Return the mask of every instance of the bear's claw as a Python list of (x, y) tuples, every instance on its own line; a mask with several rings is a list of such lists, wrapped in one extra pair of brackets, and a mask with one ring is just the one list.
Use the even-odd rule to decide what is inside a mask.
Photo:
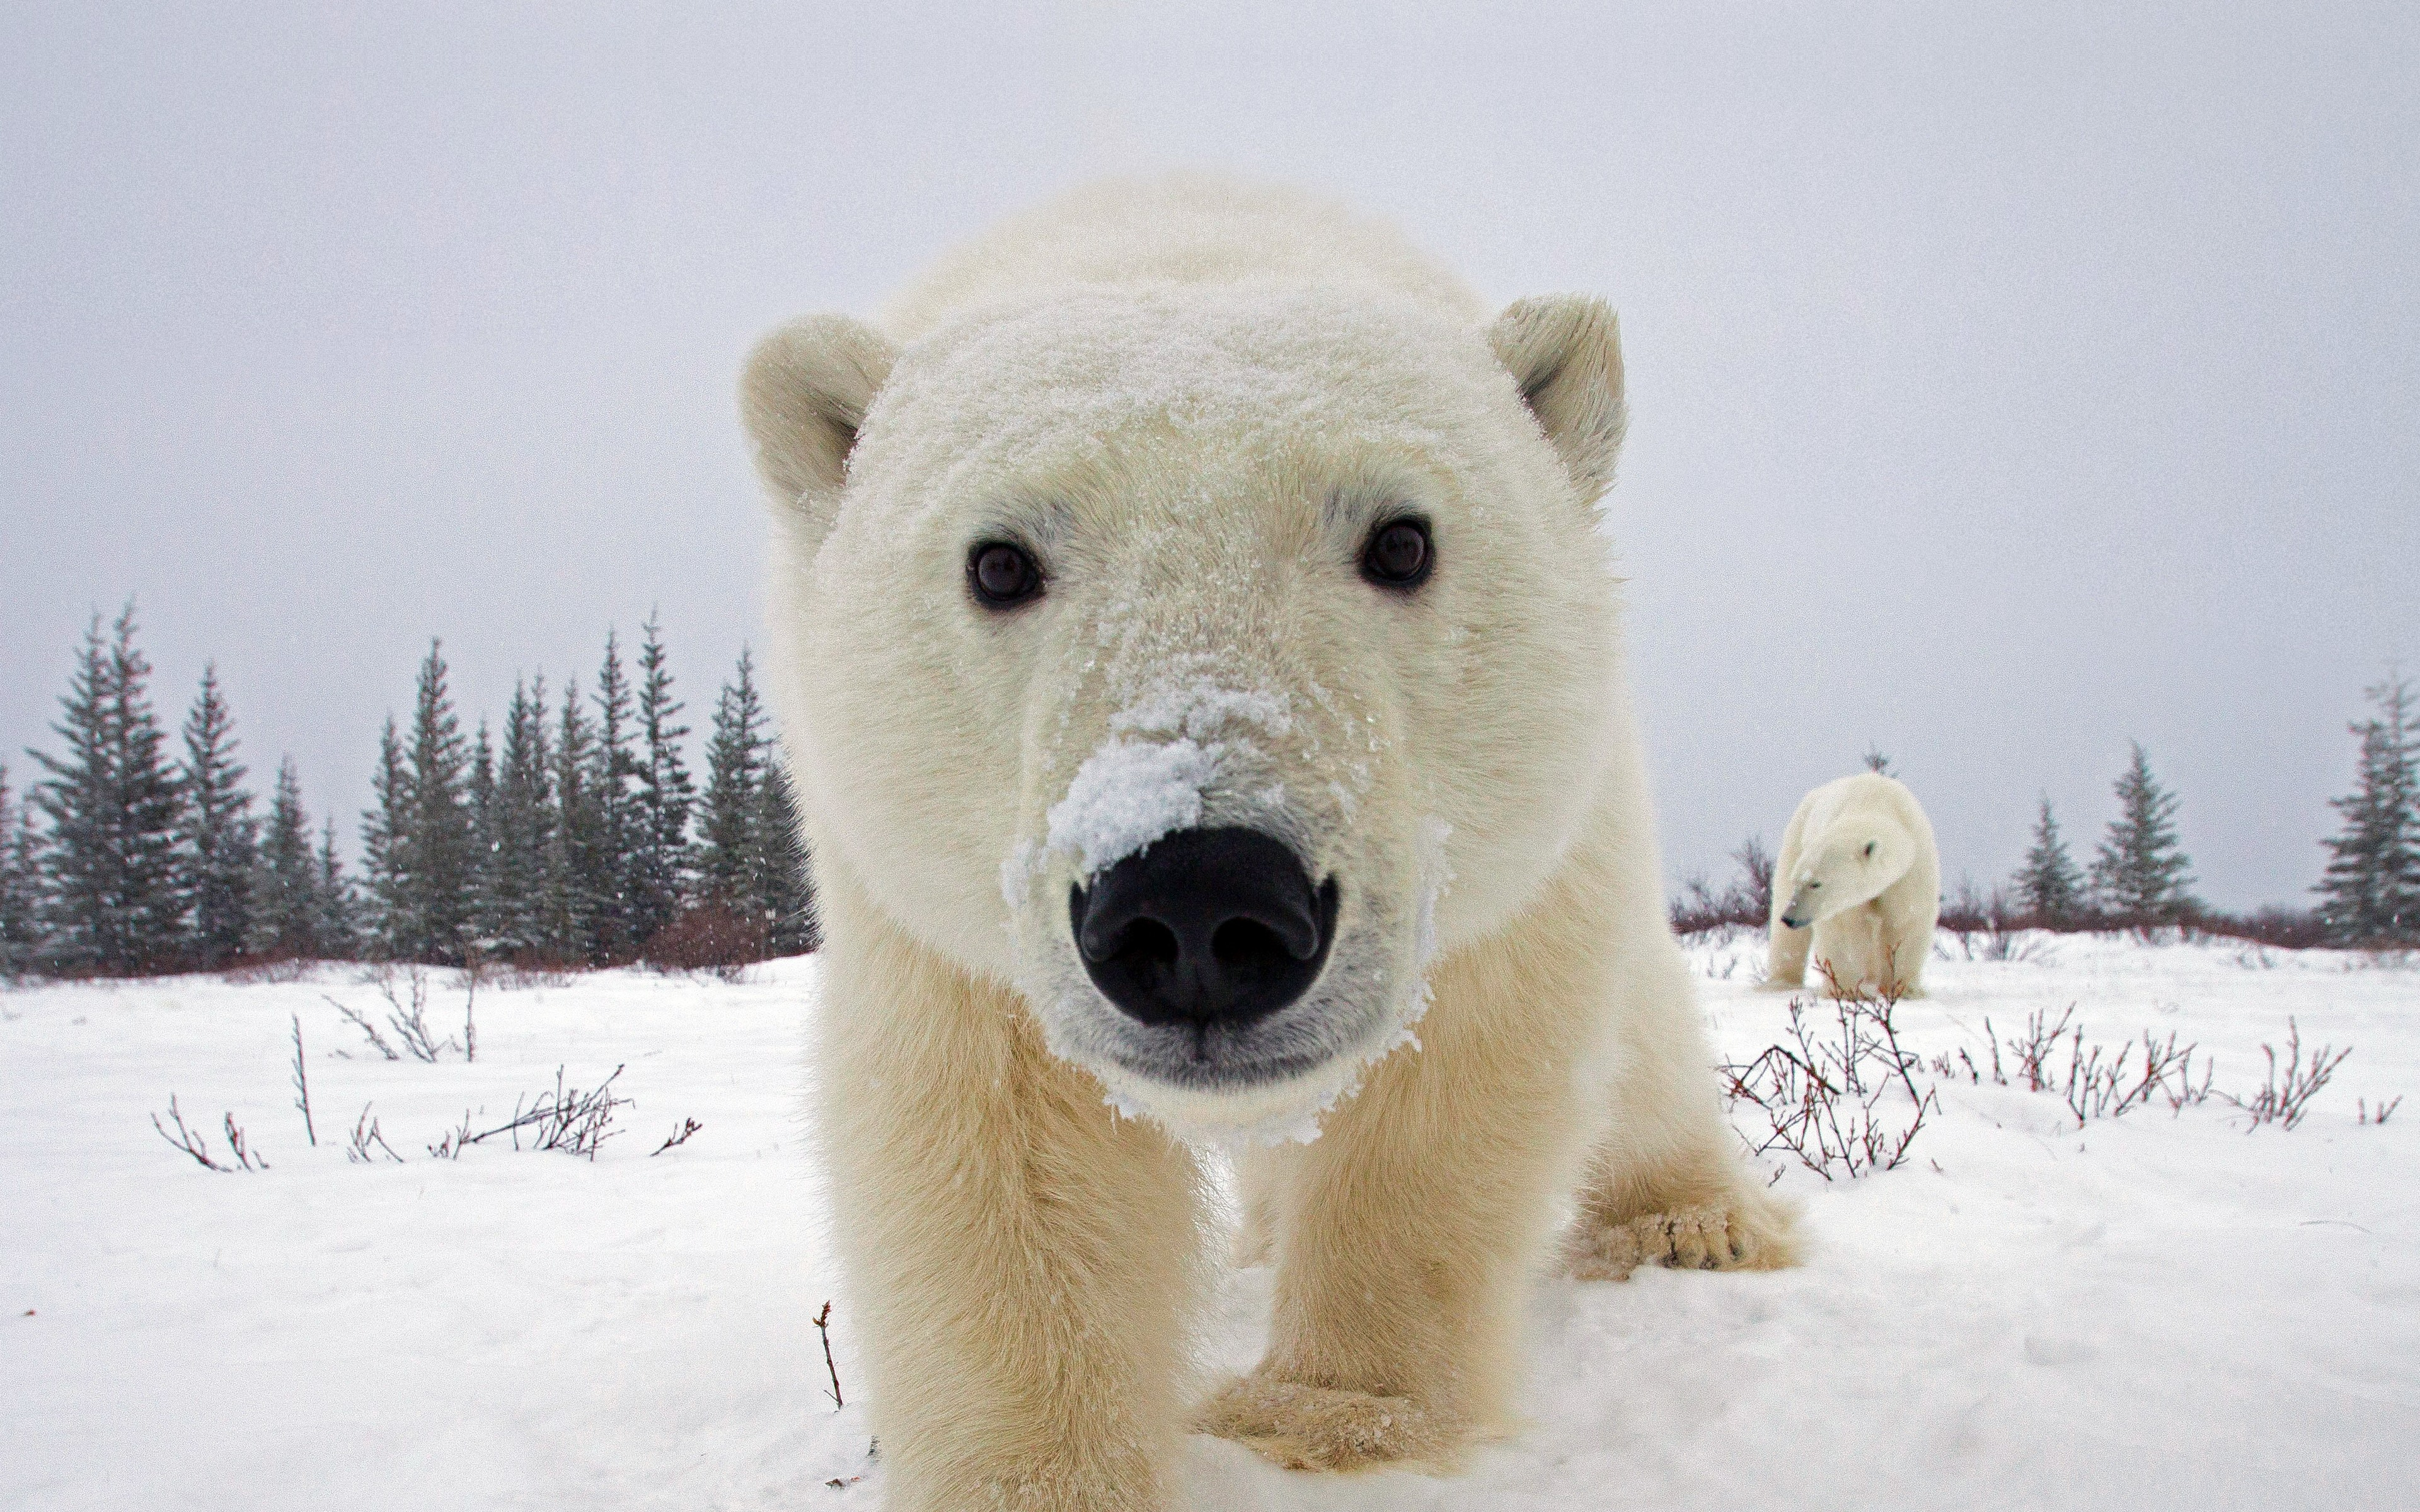
[(1792, 1263), (1786, 1227), (1764, 1212), (1743, 1206), (1707, 1205), (1637, 1216), (1616, 1224), (1591, 1223), (1584, 1217), (1568, 1237), (1564, 1246), (1565, 1271), (1578, 1280), (1622, 1280), (1642, 1264), (1702, 1270), (1776, 1269)]
[(1231, 1382), (1205, 1401), (1195, 1417), (1197, 1429), (1239, 1443), (1284, 1469), (1339, 1471), (1410, 1461), (1445, 1467), (1466, 1436), (1457, 1424), (1410, 1396), (1383, 1396), (1289, 1382), (1258, 1372)]

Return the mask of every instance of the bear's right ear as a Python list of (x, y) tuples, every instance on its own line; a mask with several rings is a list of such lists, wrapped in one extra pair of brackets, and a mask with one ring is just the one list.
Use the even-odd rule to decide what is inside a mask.
[(740, 413), (754, 445), (757, 469), (774, 503), (804, 530), (808, 547), (817, 546), (833, 522), (850, 453), (871, 401), (892, 370), (897, 352), (884, 337), (859, 321), (839, 315), (817, 315), (798, 319), (760, 340), (748, 358), (740, 386)]
[(1585, 503), (1594, 504), (1611, 484), (1626, 422), (1623, 371), (1617, 316), (1602, 300), (1579, 294), (1524, 299), (1507, 307), (1488, 333), (1497, 361), (1511, 373), (1524, 401), (1564, 462)]

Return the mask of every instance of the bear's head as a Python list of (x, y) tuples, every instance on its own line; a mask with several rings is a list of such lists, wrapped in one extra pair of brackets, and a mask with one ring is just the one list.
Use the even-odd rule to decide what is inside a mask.
[(1791, 890), (1780, 921), (1790, 929), (1808, 928), (1823, 919), (1871, 901), (1910, 871), (1916, 859), (1915, 842), (1903, 825), (1886, 815), (1848, 813), (1824, 825), (1802, 852), (1792, 874), (1776, 881)]
[(923, 946), (1025, 996), (1055, 1053), (1095, 1072), (1116, 1102), (1189, 1135), (1294, 1134), (1411, 1030), (1435, 955), (1501, 928), (1560, 861), (1588, 809), (1618, 729), (1614, 589), (1592, 506), (1609, 480), (1623, 418), (1617, 328), (1606, 306), (1582, 297), (1521, 301), (1491, 324), (1381, 290), (1236, 283), (1066, 289), (965, 313), (900, 345), (847, 317), (813, 316), (768, 336), (750, 360), (741, 400), (777, 517), (771, 586), (775, 697), (824, 885), (850, 887)]

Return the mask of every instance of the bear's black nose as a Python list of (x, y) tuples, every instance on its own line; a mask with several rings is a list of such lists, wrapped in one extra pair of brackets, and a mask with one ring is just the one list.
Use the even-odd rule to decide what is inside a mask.
[(1332, 937), (1339, 902), (1335, 880), (1315, 887), (1290, 847), (1272, 837), (1245, 827), (1178, 830), (1101, 872), (1090, 886), (1071, 888), (1069, 918), (1080, 957), (1094, 984), (1124, 1012), (1148, 1025), (1241, 1025), (1280, 1010), (1298, 998), (1319, 975)]

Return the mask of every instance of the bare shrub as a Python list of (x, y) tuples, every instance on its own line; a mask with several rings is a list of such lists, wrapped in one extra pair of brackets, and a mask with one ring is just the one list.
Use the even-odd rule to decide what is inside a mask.
[(316, 963), (306, 958), (293, 955), (265, 955), (243, 959), (220, 972), (221, 980), (232, 985), (286, 984), (299, 981), (307, 977)]
[(692, 1118), (685, 1118), (661, 1145), (650, 1152), (650, 1158), (685, 1144), (692, 1136), (703, 1130), (703, 1125)]
[[(2032, 931), (2031, 920), (2002, 886), (1983, 892), (1970, 878), (1964, 878), (1938, 915), (1937, 930), (1956, 942), (1960, 958), (1971, 962), (2019, 962), (2047, 958), (2048, 950), (2043, 939)], [(1942, 949), (1943, 958), (1951, 959), (1946, 948)]]
[[(1892, 1169), (1904, 1162), (1916, 1136), (1939, 1107), (1937, 1094), (1912, 1080), (1918, 1058), (1900, 1045), (1893, 1017), (1898, 997), (1844, 990), (1835, 978), (1828, 986), (1829, 1024), (1813, 1015), (1811, 1000), (1794, 996), (1789, 1005), (1790, 1041), (1771, 1045), (1748, 1062), (1719, 1066), (1736, 1130), (1756, 1158), (1783, 1150), (1828, 1181), (1837, 1170), (1850, 1179)], [(1743, 1103), (1757, 1109), (1758, 1134), (1737, 1130), (1736, 1113)]]
[(292, 1014), (293, 1068), (290, 1078), (297, 1094), (297, 1105), (304, 1118), (310, 1144), (316, 1149), (316, 1132), (312, 1117), (305, 1058), (298, 1014)]
[(706, 903), (686, 909), (650, 937), (641, 956), (647, 966), (665, 973), (709, 972), (726, 981), (738, 980), (747, 966), (767, 959), (770, 949), (769, 930), (763, 917), (717, 903)]
[(2273, 1122), (2290, 1132), (2306, 1117), (2311, 1100), (2328, 1084), (2336, 1070), (2352, 1052), (2350, 1046), (2338, 1051), (2323, 1044), (2305, 1060), (2300, 1041), (2298, 1025), (2289, 1017), (2288, 1056), (2281, 1068), (2275, 1048), (2265, 1041), (2261, 1046), (2267, 1065), (2264, 1086), (2248, 1101), (2226, 1094), (2226, 1100), (2248, 1116), (2247, 1132)]
[(348, 1163), (375, 1164), (379, 1155), (382, 1154), (393, 1163), (401, 1164), (403, 1159), (387, 1142), (372, 1111), (373, 1103), (365, 1103), (349, 1140)]
[[(322, 997), (365, 1035), (369, 1046), (388, 1061), (409, 1058), (432, 1065), (448, 1050), (462, 1054), (466, 1060), (475, 1061), (476, 1044), (474, 1007), (481, 974), (475, 971), (464, 973), (464, 1027), (461, 1036), (440, 1039), (425, 1019), (429, 1006), (429, 983), (427, 969), (414, 964), (398, 973), (388, 969), (369, 979), (388, 1007), (387, 1026), (395, 1035), (392, 1042), (364, 1013), (323, 993)], [(405, 996), (398, 998), (395, 980), (399, 974), (407, 984)]]
[(154, 1112), (150, 1120), (162, 1138), (209, 1170), (221, 1173), (267, 1170), (270, 1165), (251, 1148), (243, 1130), (233, 1121), (231, 1111), (223, 1117), (224, 1133), (231, 1153), (225, 1157), (214, 1156), (207, 1135), (189, 1127), (182, 1119), (177, 1097), (172, 1093), (168, 1117), (176, 1131), (173, 1134)]
[(2357, 1123), (2366, 1126), (2381, 1126), (2385, 1124), (2398, 1107), (2403, 1099), (2399, 1094), (2391, 1100), (2380, 1103), (2373, 1107), (2366, 1099), (2357, 1099)]
[[(473, 1116), (467, 1111), (460, 1124), (428, 1148), (432, 1156), (457, 1159), (464, 1148), (508, 1135), (514, 1149), (562, 1150), (593, 1160), (604, 1141), (621, 1133), (611, 1128), (616, 1110), (632, 1105), (631, 1100), (618, 1095), (613, 1088), (625, 1067), (619, 1066), (593, 1089), (566, 1087), (563, 1068), (559, 1067), (554, 1087), (517, 1100), (511, 1119), (482, 1132), (473, 1133)], [(677, 1144), (689, 1135), (683, 1133), (666, 1145)]]
[(2099, 1041), (2086, 1041), (2084, 1026), (2072, 1022), (2076, 1005), (2071, 1004), (2055, 1022), (2040, 1009), (2030, 1014), (2023, 1030), (2002, 1038), (1987, 1016), (1983, 1025), (1989, 1047), (1988, 1069), (1961, 1046), (1954, 1061), (1947, 1054), (1934, 1057), (1933, 1070), (1945, 1075), (1963, 1074), (1968, 1081), (2060, 1094), (2081, 1127), (2093, 1119), (2115, 1119), (2161, 1098), (2175, 1111), (2208, 1099), (2212, 1067), (2205, 1056), (2201, 1081), (2195, 1084), (2191, 1073), (2197, 1044), (2179, 1047), (2174, 1033), (2163, 1041), (2146, 1030), (2138, 1042), (2121, 1043), (2114, 1052)]
[(1730, 929), (1763, 929), (1769, 923), (1776, 860), (1764, 848), (1761, 836), (1751, 836), (1730, 854), (1740, 872), (1725, 888), (1716, 892), (1700, 874), (1686, 880), (1668, 904), (1671, 926), (1674, 933), (1685, 936)]
[(845, 1407), (830, 1345), (830, 1324), (832, 1304), (827, 1299), (814, 1321), (820, 1335), (831, 1385), (829, 1394), (834, 1401), (836, 1412)]

